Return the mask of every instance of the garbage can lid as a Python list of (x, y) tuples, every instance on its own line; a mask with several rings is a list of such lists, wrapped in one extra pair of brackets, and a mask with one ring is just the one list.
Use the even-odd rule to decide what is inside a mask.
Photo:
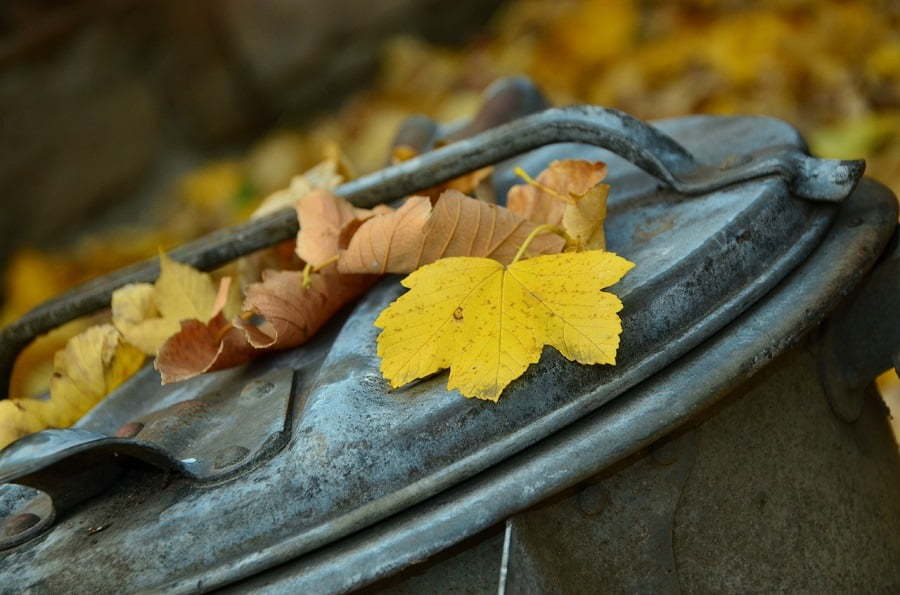
[[(645, 169), (605, 149), (574, 143), (551, 144), (499, 165), (494, 179), (500, 196), (513, 181), (512, 166), (538, 171), (554, 159), (579, 158), (607, 161), (611, 190), (607, 230), (608, 248), (638, 265), (614, 290), (624, 303), (621, 345), (615, 366), (584, 366), (568, 361), (551, 348), (495, 403), (466, 399), (446, 390), (444, 377), (430, 378), (402, 390), (390, 391), (381, 377), (375, 349), (375, 316), (403, 291), (396, 278), (386, 278), (343, 317), (330, 323), (310, 344), (238, 368), (163, 387), (149, 366), (102, 402), (76, 425), (80, 434), (40, 435), (22, 440), (0, 455), (0, 479), (44, 488), (60, 499), (86, 477), (80, 473), (114, 457), (139, 459), (175, 472), (164, 477), (138, 469), (89, 481), (107, 481), (113, 487), (56, 520), (46, 501), (21, 523), (53, 522), (52, 531), (6, 551), (2, 584), (83, 591), (112, 589), (126, 583), (136, 589), (202, 590), (246, 576), (304, 554), (416, 504), (500, 462), (593, 411), (663, 369), (712, 336), (768, 292), (815, 249), (835, 216), (836, 204), (797, 197), (797, 188), (810, 199), (822, 169), (803, 160), (807, 147), (793, 127), (772, 118), (698, 116), (654, 122), (653, 127), (681, 144), (713, 176), (757, 160), (786, 166), (691, 197), (644, 171), (657, 167), (612, 142), (612, 147)], [(0, 513), (13, 511), (22, 500), (22, 488), (5, 486), (0, 495)], [(105, 438), (127, 423), (136, 423), (134, 437)], [(248, 400), (261, 395), (275, 405), (248, 407)], [(702, 180), (689, 179), (686, 188), (696, 189)], [(586, 109), (579, 117), (608, 113)], [(691, 177), (675, 170), (673, 176), (682, 181)]]

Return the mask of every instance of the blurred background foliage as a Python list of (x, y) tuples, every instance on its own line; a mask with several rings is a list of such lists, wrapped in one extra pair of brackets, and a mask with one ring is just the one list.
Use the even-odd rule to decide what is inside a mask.
[[(675, 117), (687, 114), (763, 114), (787, 120), (801, 129), (815, 153), (829, 157), (867, 159), (868, 174), (900, 192), (900, 11), (894, 3), (871, 1), (747, 1), (511, 0), (477, 23), (465, 23), (464, 42), (445, 46), (405, 32), (384, 35), (377, 40), (377, 74), (361, 78), (366, 84), (314, 115), (282, 112), (265, 123), (266, 133), (252, 132), (250, 142), (224, 143), (223, 158), (195, 161), (142, 190), (140, 216), (101, 226), (86, 224), (63, 245), (45, 243), (18, 247), (7, 259), (1, 320), (6, 324), (42, 301), (74, 285), (219, 227), (245, 219), (264, 196), (287, 185), (291, 177), (340, 149), (359, 174), (382, 167), (395, 129), (405, 116), (419, 112), (447, 122), (473, 113), (482, 90), (499, 76), (525, 73), (538, 83), (554, 104), (591, 103), (619, 108), (645, 119)], [(11, 396), (25, 396), (45, 390), (51, 354), (88, 323), (79, 320), (33, 344), (21, 357)], [(291, 78), (293, 87), (321, 85), (321, 75)], [(881, 381), (884, 392), (898, 392), (896, 379), (886, 375)], [(296, 31), (296, 43), (302, 43), (304, 30)]]

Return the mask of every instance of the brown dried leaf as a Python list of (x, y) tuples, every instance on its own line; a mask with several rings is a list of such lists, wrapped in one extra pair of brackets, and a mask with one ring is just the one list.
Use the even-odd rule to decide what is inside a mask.
[(356, 208), (343, 198), (325, 190), (313, 190), (299, 199), (296, 205), (299, 227), (296, 243), (296, 253), (303, 261), (316, 266), (336, 256), (359, 226), (365, 221), (376, 215), (389, 213), (393, 211), (389, 206), (379, 205), (372, 209)]
[(229, 318), (236, 315), (239, 308), (235, 301), (239, 295), (234, 290), (231, 278), (227, 277), (221, 280), (218, 292), (212, 307), (212, 317), (205, 323), (195, 319), (181, 320), (180, 330), (169, 338), (160, 348), (154, 365), (161, 375), (163, 384), (183, 380), (204, 373), (234, 366), (247, 361), (256, 355), (255, 351), (249, 344), (244, 334), (229, 322)]
[(181, 330), (162, 346), (156, 360), (156, 368), (160, 371), (163, 383), (182, 381), (197, 375), (242, 364), (266, 352), (294, 347), (307, 341), (342, 307), (366, 291), (377, 278), (366, 275), (347, 276), (332, 274), (314, 274), (309, 289), (303, 288), (303, 272), (267, 270), (263, 274), (263, 281), (249, 286), (243, 309), (262, 318), (262, 323), (256, 324), (252, 318), (236, 317), (231, 322), (219, 311), (206, 325), (192, 319), (181, 323)]
[(535, 184), (529, 183), (513, 186), (507, 196), (507, 208), (534, 223), (543, 224), (558, 225), (562, 222), (566, 204), (574, 204), (578, 198), (582, 197), (606, 177), (607, 167), (605, 163), (573, 159), (553, 161), (537, 178)]
[[(373, 218), (363, 224), (353, 236), (338, 262), (338, 270), (342, 273), (409, 273), (424, 265), (445, 257), (458, 256), (476, 256), (494, 259), (504, 264), (510, 263), (519, 247), (536, 226), (509, 210), (468, 197), (453, 189), (444, 192), (433, 207), (427, 197), (411, 197), (397, 212)], [(548, 234), (536, 237), (529, 248), (529, 255), (558, 253), (563, 249), (564, 241), (556, 235)]]
[[(294, 177), (288, 187), (273, 193), (264, 200), (250, 217), (255, 219), (285, 208), (294, 207), (299, 199), (313, 191), (331, 191), (344, 181), (343, 165), (340, 161), (340, 156), (332, 156), (304, 173)], [(295, 241), (288, 241), (244, 257), (237, 261), (237, 267), (242, 286), (259, 281), (263, 271), (272, 268), (282, 270), (286, 269), (295, 270), (302, 268), (303, 263), (299, 261), (295, 253)]]
[(255, 348), (276, 350), (296, 346), (308, 340), (341, 308), (361, 295), (378, 279), (369, 275), (314, 274), (311, 278), (311, 285), (304, 289), (302, 272), (288, 271), (265, 271), (262, 282), (248, 286), (244, 309), (265, 318), (262, 324), (254, 325), (251, 320), (237, 319), (235, 323), (245, 332), (248, 340)]
[(236, 266), (236, 274), (240, 281), (240, 286), (243, 288), (253, 283), (260, 281), (263, 271), (270, 269), (283, 270), (301, 270), (305, 264), (296, 254), (296, 239), (290, 239), (258, 252), (244, 257), (238, 260)]
[(300, 198), (296, 204), (299, 226), (296, 243), (296, 254), (307, 263), (314, 265), (322, 263), (338, 253), (341, 230), (349, 223), (358, 219), (357, 211), (348, 201), (325, 190), (313, 190)]
[(349, 240), (347, 249), (341, 253), (337, 269), (342, 273), (377, 273), (393, 272), (397, 269), (413, 269), (421, 247), (425, 227), (432, 213), (431, 201), (426, 197), (415, 196), (408, 198), (401, 208), (390, 214), (375, 217), (362, 224)]
[(257, 350), (250, 346), (244, 333), (229, 322), (221, 312), (205, 324), (195, 320), (186, 320), (181, 322), (181, 330), (167, 340), (160, 349), (155, 362), (156, 369), (160, 372), (163, 384), (185, 380), (197, 375), (234, 366), (248, 361), (257, 355)]

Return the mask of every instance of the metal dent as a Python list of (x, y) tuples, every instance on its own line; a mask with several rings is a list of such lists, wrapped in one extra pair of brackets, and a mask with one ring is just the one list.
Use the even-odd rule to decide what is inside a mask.
[(132, 437), (113, 437), (80, 428), (46, 430), (22, 438), (0, 453), (0, 484), (11, 483), (38, 489), (44, 494), (7, 518), (7, 524), (18, 515), (37, 515), (39, 522), (22, 531), (0, 533), (0, 550), (17, 545), (47, 530), (57, 517), (81, 502), (102, 492), (116, 480), (129, 461), (140, 461), (197, 481), (218, 481), (234, 475), (277, 452), (288, 440), (294, 371), (286, 367), (250, 382), (238, 393), (214, 392), (170, 406), (132, 422), (141, 429)]

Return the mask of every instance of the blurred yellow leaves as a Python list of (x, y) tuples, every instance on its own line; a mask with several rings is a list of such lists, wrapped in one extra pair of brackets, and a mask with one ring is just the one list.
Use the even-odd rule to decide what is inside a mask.
[(444, 258), (417, 270), (401, 281), (410, 291), (398, 298), (380, 314), (374, 325), (382, 330), (378, 338), (377, 354), (382, 358), (381, 371), (394, 388), (443, 369), (450, 368), (448, 389), (458, 389), (464, 396), (496, 401), (505, 387), (539, 359), (544, 345), (551, 345), (567, 358), (585, 364), (614, 364), (622, 327), (617, 313), (623, 306), (615, 295), (600, 290), (617, 282), (634, 264), (616, 255), (602, 250), (539, 256), (505, 265), (491, 259), (472, 257)]
[(45, 429), (47, 426), (29, 409), (32, 399), (22, 400), (5, 399), (0, 402), (0, 448), (4, 447), (22, 436)]
[(141, 351), (123, 341), (116, 329), (112, 325), (105, 324), (91, 327), (69, 340), (64, 349), (56, 353), (53, 363), (53, 372), (50, 382), (50, 395), (48, 400), (25, 398), (0, 400), (0, 448), (26, 434), (50, 427), (68, 427), (93, 407), (100, 400), (119, 386), (142, 366), (145, 356)]
[(120, 385), (137, 371), (144, 362), (144, 354), (121, 339), (120, 335), (112, 325), (106, 324), (92, 327), (70, 340), (63, 351), (57, 352), (54, 361), (54, 374), (51, 380), (50, 398), (49, 405), (43, 418), (50, 426), (65, 427), (73, 423), (89, 410), (102, 398)]

